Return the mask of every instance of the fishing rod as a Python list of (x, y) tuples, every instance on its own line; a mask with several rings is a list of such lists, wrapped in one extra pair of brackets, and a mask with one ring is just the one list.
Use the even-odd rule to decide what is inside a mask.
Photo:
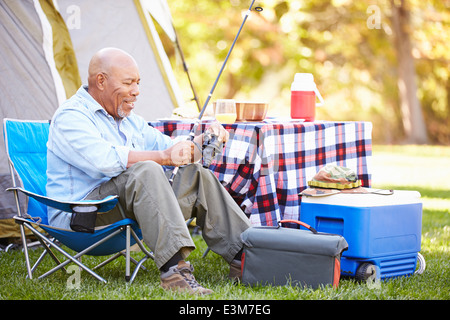
[[(230, 48), (225, 59), (212, 87), (202, 108), (197, 119), (196, 120), (189, 134), (189, 140), (193, 141), (195, 137), (195, 133), (199, 124), (200, 124), (202, 118), (208, 104), (216, 87), (220, 77), (224, 69), (237, 40), (246, 21), (251, 12), (252, 8), (254, 4), (255, 0), (252, 0), (251, 4), (250, 4), (249, 8), (245, 14), (243, 20)], [(179, 167), (175, 167), (169, 180), (170, 184), (172, 184), (175, 176), (177, 174)], [(264, 9), (261, 7), (256, 7), (255, 10), (260, 12)], [(218, 147), (213, 147), (216, 149)]]

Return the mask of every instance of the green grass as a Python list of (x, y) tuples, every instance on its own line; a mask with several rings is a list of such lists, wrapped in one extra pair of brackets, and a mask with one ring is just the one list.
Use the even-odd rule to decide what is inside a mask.
[[(428, 147), (400, 146), (392, 147), (374, 146), (372, 167), (374, 174), (372, 187), (415, 190), (420, 191), (424, 205), (422, 235), (422, 253), (426, 260), (427, 267), (423, 274), (387, 280), (374, 288), (351, 278), (342, 279), (338, 289), (327, 287), (314, 290), (288, 286), (280, 287), (261, 287), (251, 288), (243, 285), (230, 283), (227, 279), (228, 266), (220, 256), (210, 252), (205, 259), (201, 257), (206, 246), (200, 237), (194, 237), (197, 247), (189, 259), (194, 264), (197, 281), (214, 290), (214, 294), (206, 297), (193, 297), (182, 294), (165, 292), (159, 285), (159, 273), (152, 262), (146, 262), (147, 272), (140, 272), (132, 285), (124, 282), (123, 273), (125, 266), (122, 258), (98, 271), (109, 282), (103, 285), (86, 273), (81, 273), (80, 289), (69, 289), (67, 283), (70, 274), (60, 271), (43, 280), (25, 280), (26, 271), (22, 252), (18, 250), (0, 254), (0, 300), (170, 300), (193, 299), (218, 300), (399, 300), (448, 300), (450, 296), (450, 182), (449, 171), (450, 147)], [(95, 263), (100, 258), (88, 257), (82, 260), (88, 265)], [(35, 249), (30, 252), (33, 261), (38, 257), (42, 249)], [(47, 257), (43, 267), (53, 267), (53, 261)]]

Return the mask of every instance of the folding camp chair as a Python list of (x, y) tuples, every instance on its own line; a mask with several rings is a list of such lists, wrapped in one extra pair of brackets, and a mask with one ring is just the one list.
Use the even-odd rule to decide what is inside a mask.
[[(125, 256), (126, 260), (125, 280), (132, 283), (139, 269), (146, 269), (141, 265), (149, 258), (155, 258), (141, 242), (142, 234), (137, 224), (134, 220), (126, 218), (116, 196), (109, 196), (101, 200), (85, 200), (72, 202), (61, 199), (53, 199), (45, 196), (47, 160), (47, 144), (50, 121), (28, 121), (9, 119), (4, 119), (3, 123), (6, 151), (8, 157), (13, 187), (6, 189), (14, 193), (18, 214), (13, 218), (19, 224), (29, 279), (44, 257), (48, 253), (58, 265), (38, 278), (45, 277), (72, 262), (99, 280), (106, 283), (106, 280), (93, 271), (102, 266), (121, 256)], [(88, 211), (95, 210), (100, 214), (112, 209), (117, 205), (124, 219), (106, 227), (96, 228), (93, 233), (78, 232), (53, 227), (48, 225), (47, 212), (47, 205), (70, 213), (81, 207)], [(31, 267), (25, 233), (25, 228), (29, 229), (40, 242), (45, 250), (33, 266)], [(114, 255), (91, 270), (79, 260), (84, 255), (101, 256)], [(137, 243), (144, 255), (143, 259), (137, 261), (130, 257), (130, 247)], [(27, 213), (21, 212), (19, 194), (25, 194), (28, 201)], [(51, 249), (58, 251), (67, 258), (61, 263)], [(71, 256), (60, 244), (74, 250), (78, 254)], [(137, 264), (132, 275), (130, 275), (130, 262)]]

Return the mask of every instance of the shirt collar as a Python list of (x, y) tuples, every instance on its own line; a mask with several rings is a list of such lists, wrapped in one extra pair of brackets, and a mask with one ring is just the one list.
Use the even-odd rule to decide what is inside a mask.
[[(88, 108), (90, 108), (95, 114), (95, 112), (100, 110), (102, 113), (109, 117), (113, 117), (89, 94), (87, 85), (82, 85), (78, 90), (78, 94), (79, 94), (85, 99), (89, 101)], [(126, 122), (128, 117), (126, 117), (120, 120), (121, 123)]]
[(95, 111), (99, 110), (103, 110), (106, 114), (107, 113), (101, 105), (89, 94), (87, 85), (82, 85), (78, 90), (77, 95), (78, 93), (81, 97), (89, 102), (87, 105), (88, 105), (88, 108), (95, 112)]

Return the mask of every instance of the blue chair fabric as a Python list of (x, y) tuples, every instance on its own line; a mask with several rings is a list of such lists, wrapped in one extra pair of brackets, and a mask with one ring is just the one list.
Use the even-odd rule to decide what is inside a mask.
[[(149, 258), (153, 258), (153, 254), (146, 249), (141, 242), (142, 234), (136, 221), (126, 218), (108, 226), (98, 228), (92, 233), (79, 232), (57, 228), (49, 226), (47, 216), (47, 207), (51, 206), (72, 213), (72, 207), (77, 205), (88, 206), (96, 206), (98, 213), (106, 212), (119, 205), (117, 196), (110, 196), (101, 200), (84, 200), (73, 202), (62, 199), (54, 199), (46, 197), (47, 145), (50, 121), (34, 121), (11, 119), (3, 119), (3, 131), (7, 156), (9, 162), (13, 186), (7, 190), (15, 193), (18, 215), (14, 217), (21, 227), (23, 245), (27, 261), (28, 275), (30, 279), (36, 266), (31, 269), (28, 256), (24, 228), (26, 227), (36, 234), (36, 229), (31, 225), (37, 225), (49, 235), (76, 252), (96, 256), (103, 256), (121, 253), (125, 250), (124, 254), (127, 260), (125, 279), (132, 282), (143, 262)], [(129, 264), (130, 260), (130, 247), (137, 243), (146, 256), (139, 262), (132, 276), (130, 276)], [(18, 193), (26, 194), (28, 201), (27, 212), (23, 214), (20, 210)], [(64, 250), (65, 257), (70, 256), (69, 260), (78, 264), (95, 277), (105, 283), (105, 280), (87, 267), (77, 261)], [(47, 235), (41, 234), (37, 236), (48, 252), (53, 242)], [(20, 181), (15, 181), (17, 176)]]

